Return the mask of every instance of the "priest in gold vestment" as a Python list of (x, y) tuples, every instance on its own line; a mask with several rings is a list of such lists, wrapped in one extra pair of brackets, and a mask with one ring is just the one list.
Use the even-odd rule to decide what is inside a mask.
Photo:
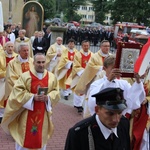
[(84, 104), (84, 108), (83, 117), (85, 118), (89, 116), (89, 112), (87, 103), (88, 97), (88, 90), (91, 83), (96, 80), (103, 77), (104, 74), (105, 76), (105, 71), (103, 69), (103, 64), (104, 58), (111, 54), (109, 52), (110, 48), (110, 44), (108, 40), (103, 40), (100, 45), (100, 49), (99, 51), (92, 55), (86, 67), (77, 84), (77, 85), (74, 90), (76, 94), (80, 95), (81, 94), (86, 94), (86, 96)]
[(6, 88), (5, 93), (5, 99), (6, 101), (9, 96), (11, 91), (15, 83), (18, 79), (22, 73), (28, 71), (32, 66), (33, 68), (33, 60), (30, 56), (29, 58), (29, 48), (28, 44), (24, 43), (21, 43), (19, 46), (19, 55), (9, 62), (8, 66), (6, 70), (6, 83), (5, 90)]
[(63, 44), (62, 46), (62, 39), (61, 37), (57, 37), (56, 39), (56, 43), (55, 43), (52, 45), (51, 45), (46, 54), (46, 69), (48, 69), (48, 71), (53, 72), (55, 74), (57, 69), (60, 58), (63, 50), (67, 49), (66, 48)]
[[(16, 82), (8, 100), (5, 110), (4, 116), (1, 125), (5, 132), (11, 135), (14, 139), (16, 143), (16, 150), (25, 150), (29, 149), (40, 150), (46, 150), (46, 146), (48, 139), (52, 136), (53, 130), (53, 124), (51, 119), (52, 111), (53, 106), (58, 102), (60, 98), (59, 89), (59, 85), (57, 80), (55, 76), (50, 72), (45, 69), (45, 57), (42, 53), (37, 53), (34, 58), (34, 67), (28, 71), (22, 74)], [(44, 91), (39, 93), (39, 88), (47, 88), (47, 90), (42, 90)]]
[(105, 40), (103, 40), (100, 45), (100, 50), (93, 55), (92, 56), (89, 61), (84, 71), (79, 80), (75, 89), (75, 93), (80, 94), (86, 94), (88, 88), (92, 81), (96, 80), (98, 78), (103, 77), (103, 73), (101, 73), (103, 69), (103, 64), (104, 58), (108, 56), (108, 55), (112, 55), (109, 52), (110, 48), (110, 44), (109, 41)]
[(1, 90), (0, 95), (0, 123), (3, 116), (4, 108), (4, 103), (5, 87), (5, 82), (6, 72), (6, 68), (10, 60), (11, 60), (16, 56), (18, 55), (14, 52), (14, 45), (13, 43), (9, 41), (9, 42), (6, 43), (6, 50), (2, 52), (1, 51), (0, 58), (0, 92)]
[[(85, 69), (87, 64), (90, 59), (90, 57), (94, 54), (88, 49), (90, 48), (90, 44), (89, 41), (85, 41), (87, 40), (83, 41), (82, 42), (82, 49), (78, 52), (75, 54), (74, 59), (72, 73), (72, 79), (71, 88), (75, 88), (76, 84), (78, 83), (81, 76)], [(83, 107), (82, 107), (85, 96), (86, 95), (79, 95), (81, 94), (77, 95), (75, 92), (74, 94), (74, 101), (73, 99), (74, 107), (76, 107), (77, 108), (79, 113), (83, 111)]]
[(22, 29), (20, 30), (19, 31), (19, 36), (20, 37), (16, 38), (14, 45), (15, 43), (15, 52), (18, 53), (18, 49), (20, 44), (23, 43), (24, 43), (28, 44), (29, 48), (29, 55), (32, 59), (33, 57), (33, 52), (31, 42), (29, 38), (27, 37), (25, 37), (26, 30)]
[(70, 75), (72, 71), (73, 61), (75, 53), (79, 52), (78, 51), (75, 47), (75, 41), (72, 39), (71, 38), (68, 42), (68, 46), (62, 53), (62, 55), (58, 65), (57, 74), (56, 72), (57, 76), (57, 80), (59, 81), (59, 85), (62, 90), (63, 95), (65, 100), (68, 100), (68, 97), (72, 92), (70, 88), (70, 85), (65, 84), (66, 81)]

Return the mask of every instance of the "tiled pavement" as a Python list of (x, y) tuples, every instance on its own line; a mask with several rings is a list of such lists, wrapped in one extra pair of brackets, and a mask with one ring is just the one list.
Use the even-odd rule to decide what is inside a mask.
[[(54, 128), (54, 133), (51, 139), (49, 139), (47, 147), (47, 150), (63, 150), (64, 148), (65, 141), (67, 133), (69, 128), (73, 126), (74, 124), (82, 119), (82, 115), (80, 115), (78, 114), (76, 109), (72, 106), (72, 97), (71, 95), (70, 100), (66, 101), (62, 99), (60, 101), (53, 109), (53, 117), (52, 117), (55, 129)], [(15, 143), (11, 136), (7, 135), (3, 132), (2, 128), (0, 126), (0, 150), (15, 150), (14, 146), (15, 144)]]

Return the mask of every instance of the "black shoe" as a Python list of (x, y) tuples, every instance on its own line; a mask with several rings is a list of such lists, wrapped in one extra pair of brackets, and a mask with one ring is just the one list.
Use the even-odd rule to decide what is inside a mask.
[(68, 100), (68, 96), (64, 96), (64, 99), (67, 100)]
[(77, 107), (78, 111), (78, 113), (82, 113), (83, 111), (83, 107)]
[(1, 122), (3, 117), (0, 117), (0, 124)]

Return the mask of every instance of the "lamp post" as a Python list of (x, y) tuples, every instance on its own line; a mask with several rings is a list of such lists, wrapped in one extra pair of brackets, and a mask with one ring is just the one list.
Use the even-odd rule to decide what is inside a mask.
[(9, 0), (9, 15), (8, 22), (11, 23), (12, 23), (12, 0)]
[(0, 0), (0, 19), (1, 17), (0, 22), (0, 27), (3, 27), (3, 15), (2, 4)]

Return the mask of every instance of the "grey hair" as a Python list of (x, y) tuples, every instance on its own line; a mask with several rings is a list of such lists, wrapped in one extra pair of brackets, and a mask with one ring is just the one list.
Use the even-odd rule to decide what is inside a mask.
[(14, 46), (14, 43), (10, 41), (9, 41), (5, 43), (5, 47), (6, 46), (9, 44), (13, 44)]
[(108, 40), (104, 40), (102, 41), (101, 41), (100, 45), (101, 47), (103, 43), (109, 42), (110, 43)]
[(26, 34), (26, 30), (25, 29), (21, 29), (20, 28), (19, 33), (21, 32), (25, 35)]
[(41, 53), (36, 53), (34, 56), (34, 61), (35, 61), (37, 56), (41, 55), (44, 56), (45, 60), (46, 58), (45, 54)]
[(62, 41), (62, 37), (57, 37), (56, 40), (61, 39)]
[(22, 47), (27, 46), (28, 46), (29, 49), (29, 45), (25, 43), (21, 43), (20, 45), (19, 43), (18, 52), (20, 51)]

